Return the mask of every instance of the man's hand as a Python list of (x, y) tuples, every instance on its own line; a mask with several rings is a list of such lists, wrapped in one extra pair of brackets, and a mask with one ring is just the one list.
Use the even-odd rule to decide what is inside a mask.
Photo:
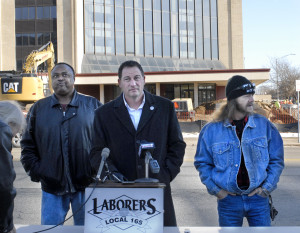
[(231, 195), (235, 196), (236, 194), (229, 192), (225, 190), (221, 189), (216, 195), (219, 200), (224, 199), (226, 197), (228, 196), (226, 195)]
[(254, 196), (256, 194), (260, 195), (258, 196), (267, 197), (268, 195), (269, 194), (260, 187), (259, 187), (255, 189), (249, 194), (248, 195), (249, 197)]

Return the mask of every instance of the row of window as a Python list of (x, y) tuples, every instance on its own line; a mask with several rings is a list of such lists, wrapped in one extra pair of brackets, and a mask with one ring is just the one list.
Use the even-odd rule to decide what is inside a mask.
[[(175, 99), (176, 98), (192, 98), (193, 103), (194, 101), (194, 84), (160, 84), (160, 95), (171, 100)], [(198, 89), (198, 105), (216, 100), (216, 85), (214, 84), (199, 84)], [(115, 86), (111, 86), (112, 90), (105, 90), (105, 102), (108, 102), (113, 99), (120, 95), (120, 90), (119, 88)], [(154, 84), (146, 84), (145, 86), (145, 90), (146, 90), (153, 94), (156, 94), (156, 85)], [(111, 96), (109, 96), (108, 92), (113, 93), (115, 93)], [(105, 85), (105, 87), (109, 86), (110, 85)]]
[(57, 33), (55, 32), (44, 32), (42, 33), (17, 33), (16, 36), (16, 46), (28, 46), (43, 45), (50, 41), (52, 41), (52, 43), (56, 44), (57, 38)]
[(33, 6), (31, 7), (16, 7), (15, 10), (15, 16), (16, 20), (26, 20), (45, 19), (56, 19), (57, 17), (56, 10), (56, 6)]
[(127, 1), (121, 0), (116, 1), (84, 0), (85, 49), (85, 53), (127, 55), (166, 57), (171, 57), (209, 59), (218, 59), (218, 39), (217, 16), (217, 0), (131, 0)]

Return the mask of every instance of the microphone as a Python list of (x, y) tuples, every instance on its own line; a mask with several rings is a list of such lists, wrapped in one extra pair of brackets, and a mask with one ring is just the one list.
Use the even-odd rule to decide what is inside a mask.
[(139, 149), (138, 154), (140, 158), (145, 158), (145, 163), (149, 165), (152, 172), (153, 173), (159, 173), (160, 169), (160, 167), (157, 161), (158, 160), (153, 159), (151, 153), (155, 148), (155, 144), (152, 142), (148, 142), (144, 140), (143, 140), (139, 142)]
[(108, 157), (109, 156), (110, 150), (109, 148), (105, 148), (102, 150), (101, 157), (102, 157), (100, 165), (98, 171), (96, 178), (98, 181), (100, 178), (100, 176), (102, 172), (105, 161)]
[(146, 152), (152, 152), (155, 148), (155, 146), (153, 142), (148, 142), (144, 140), (138, 142), (139, 147), (138, 154), (140, 158), (145, 158)]
[(138, 154), (140, 158), (145, 160), (145, 178), (140, 178), (134, 181), (137, 182), (159, 182), (159, 179), (149, 178), (149, 167), (150, 165), (151, 172), (154, 173), (159, 173), (160, 169), (160, 167), (156, 159), (155, 161), (150, 153), (155, 149), (155, 146), (153, 142), (148, 142), (144, 140), (140, 140), (142, 141), (138, 141), (137, 143), (139, 147)]

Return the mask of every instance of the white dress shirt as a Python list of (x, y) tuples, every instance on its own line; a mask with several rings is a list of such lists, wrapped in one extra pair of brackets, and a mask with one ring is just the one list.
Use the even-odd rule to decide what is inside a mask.
[(133, 124), (136, 130), (137, 130), (138, 126), (141, 116), (143, 107), (145, 103), (145, 93), (143, 99), (143, 100), (141, 104), (138, 108), (139, 109), (134, 109), (130, 107), (126, 101), (124, 94), (123, 93), (123, 97), (124, 103), (128, 111)]

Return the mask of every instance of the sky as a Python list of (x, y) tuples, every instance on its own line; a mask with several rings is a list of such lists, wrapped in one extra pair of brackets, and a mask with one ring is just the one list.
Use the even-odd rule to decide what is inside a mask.
[[(294, 66), (300, 68), (300, 0), (242, 0), (243, 14), (243, 37), (244, 59), (245, 69), (260, 68), (270, 68), (270, 59), (273, 58), (282, 59)], [(294, 55), (285, 56), (289, 54), (296, 54)]]

